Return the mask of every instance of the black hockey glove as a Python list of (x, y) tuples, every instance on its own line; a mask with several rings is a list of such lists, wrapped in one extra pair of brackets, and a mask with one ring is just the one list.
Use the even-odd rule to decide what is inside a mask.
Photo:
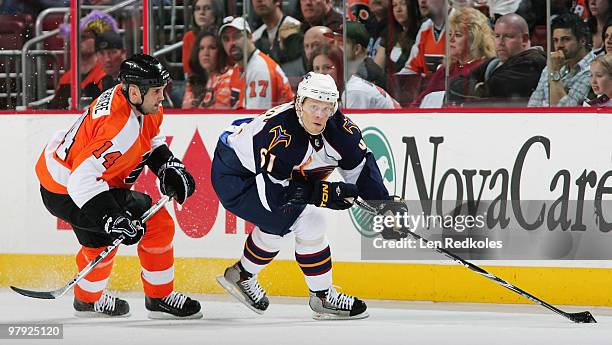
[(179, 204), (183, 204), (187, 198), (193, 194), (196, 186), (193, 177), (186, 169), (183, 163), (176, 158), (172, 157), (170, 160), (161, 166), (157, 174), (160, 181), (160, 188), (162, 193), (169, 196), (174, 197)]
[[(394, 216), (404, 217), (402, 216), (408, 213), (408, 209), (404, 201), (400, 198), (396, 196), (390, 196), (390, 200), (378, 201), (370, 201), (369, 203), (376, 207), (378, 215), (381, 215), (385, 217)], [(389, 240), (399, 240), (408, 236), (408, 232), (411, 229), (405, 228), (395, 222), (393, 227), (384, 226), (384, 228), (380, 233), (383, 238)]]
[(145, 231), (145, 224), (143, 224), (138, 220), (132, 220), (130, 214), (126, 211), (126, 216), (118, 215), (106, 217), (106, 221), (104, 229), (114, 240), (122, 236), (124, 237), (123, 244), (128, 245), (132, 245), (138, 243), (143, 236)]
[(353, 201), (358, 195), (358, 189), (356, 185), (342, 182), (337, 182), (317, 181), (313, 184), (291, 184), (288, 190), (288, 205), (312, 204), (319, 207), (324, 207), (336, 210), (344, 210), (349, 208), (353, 205)]

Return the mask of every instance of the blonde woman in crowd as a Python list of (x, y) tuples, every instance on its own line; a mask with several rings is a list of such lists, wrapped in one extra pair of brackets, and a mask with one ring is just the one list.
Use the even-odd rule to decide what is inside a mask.
[[(466, 7), (455, 10), (449, 19), (449, 40), (450, 62), (448, 78), (449, 82), (460, 76), (466, 78), (470, 72), (489, 58), (495, 57), (494, 35), (487, 17), (479, 11), (470, 7)], [(444, 65), (440, 65), (438, 69), (431, 77), (424, 91), (418, 96), (413, 105), (419, 106), (425, 96), (433, 92), (445, 91), (446, 69)], [(465, 84), (465, 90), (455, 90), (466, 95), (469, 86)]]

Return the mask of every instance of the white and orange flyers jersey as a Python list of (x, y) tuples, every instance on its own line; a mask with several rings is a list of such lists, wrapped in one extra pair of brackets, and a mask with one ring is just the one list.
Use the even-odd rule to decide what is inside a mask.
[(232, 67), (230, 80), (231, 96), (231, 102), (232, 108), (263, 109), (269, 109), (275, 106), (292, 101), (293, 97), (293, 93), (288, 79), (279, 65), (271, 58), (259, 50), (255, 50), (250, 57), (247, 64), (246, 73), (246, 81), (243, 70), (240, 66), (236, 65)]
[(163, 117), (163, 107), (157, 113), (140, 116), (133, 111), (121, 90), (121, 84), (105, 91), (94, 101), (69, 129), (56, 132), (41, 154), (36, 166), (36, 172), (42, 186), (53, 193), (68, 194), (78, 207), (82, 207), (85, 203), (98, 194), (113, 188), (130, 188), (142, 170), (150, 152), (154, 149), (165, 144), (165, 137), (160, 134), (160, 127)]

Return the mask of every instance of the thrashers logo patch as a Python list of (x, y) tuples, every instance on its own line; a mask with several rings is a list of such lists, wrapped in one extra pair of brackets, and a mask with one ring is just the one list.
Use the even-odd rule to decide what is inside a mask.
[(273, 133), (274, 137), (270, 144), (267, 151), (270, 151), (277, 145), (284, 142), (285, 148), (288, 148), (290, 144), (291, 140), (291, 135), (287, 134), (287, 132), (283, 129), (281, 125), (277, 125), (268, 132)]

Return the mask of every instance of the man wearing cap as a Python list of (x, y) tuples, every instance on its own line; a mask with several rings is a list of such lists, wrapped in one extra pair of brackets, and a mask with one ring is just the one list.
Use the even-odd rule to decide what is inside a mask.
[[(97, 58), (95, 43), (96, 36), (108, 31), (117, 30), (117, 24), (111, 16), (105, 13), (98, 11), (92, 11), (90, 14), (81, 20), (80, 33), (81, 37), (79, 50), (80, 64), (80, 76), (81, 97), (86, 98), (88, 102), (98, 97), (104, 89), (102, 87), (102, 78), (106, 75)], [(69, 100), (71, 96), (71, 86), (73, 83), (71, 70), (67, 70), (61, 77), (56, 88), (55, 94), (47, 106), (50, 109), (65, 109), (69, 108)]]
[(109, 32), (103, 33), (96, 37), (96, 49), (98, 60), (106, 74), (102, 81), (102, 89), (105, 90), (119, 83), (118, 79), (121, 62), (127, 58), (127, 51), (124, 47), (123, 41), (120, 35), (112, 31)]
[(365, 27), (362, 23), (358, 22), (346, 21), (346, 33), (347, 41), (346, 43), (347, 65), (349, 75), (357, 75), (363, 79), (373, 83), (384, 89), (386, 86), (386, 80), (383, 69), (376, 64), (372, 58), (368, 57), (367, 52), (370, 36)]
[(266, 109), (292, 100), (293, 94), (288, 80), (281, 68), (275, 61), (255, 47), (252, 38), (252, 34), (249, 26), (242, 17), (226, 17), (219, 31), (224, 50), (234, 63), (230, 70), (231, 104), (233, 108)]

